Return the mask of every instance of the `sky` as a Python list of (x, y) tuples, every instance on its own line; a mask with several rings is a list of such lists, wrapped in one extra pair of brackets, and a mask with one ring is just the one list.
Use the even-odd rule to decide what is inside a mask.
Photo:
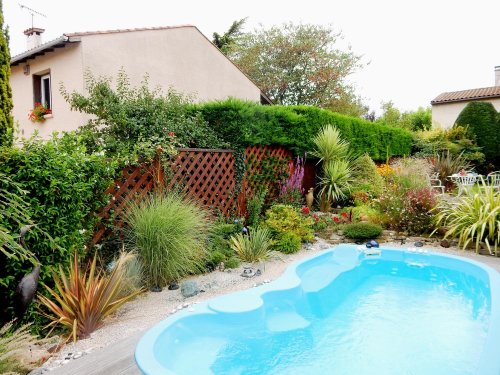
[(500, 11), (500, 0), (421, 0), (417, 1), (401, 0), (290, 0), (286, 1), (192, 0), (145, 0), (139, 1), (119, 0), (3, 0), (5, 22), (9, 27), (11, 56), (25, 51), (26, 41), (22, 31), (31, 27), (32, 17), (19, 3), (45, 14), (34, 18), (34, 26), (45, 28), (44, 42), (54, 39), (65, 33), (87, 31), (189, 24), (196, 25), (210, 40), (214, 31), (224, 33), (234, 20), (248, 17), (245, 32), (286, 22), (328, 25), (343, 33), (344, 38), (338, 45), (342, 48), (351, 47), (356, 54), (362, 55), (365, 66), (348, 78), (370, 109), (380, 113), (381, 101), (393, 101), (398, 109), (406, 111), (429, 106), (432, 99), (443, 92), (494, 86), (494, 66), (500, 66), (500, 30), (498, 26)]

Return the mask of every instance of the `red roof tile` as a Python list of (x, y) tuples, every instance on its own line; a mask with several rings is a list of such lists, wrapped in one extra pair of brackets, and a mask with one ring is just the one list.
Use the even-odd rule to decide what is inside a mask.
[(446, 92), (441, 94), (431, 101), (431, 104), (440, 104), (449, 102), (453, 102), (474, 100), (478, 100), (488, 98), (500, 97), (500, 86), (494, 86), (483, 88), (473, 89), (451, 92)]

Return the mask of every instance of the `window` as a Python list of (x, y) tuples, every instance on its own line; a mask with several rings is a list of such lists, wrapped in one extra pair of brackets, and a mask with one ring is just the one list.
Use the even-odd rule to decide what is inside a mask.
[(34, 100), (34, 103), (41, 103), (45, 106), (50, 109), (52, 108), (51, 85), (51, 80), (50, 73), (46, 74), (40, 75), (33, 75)]

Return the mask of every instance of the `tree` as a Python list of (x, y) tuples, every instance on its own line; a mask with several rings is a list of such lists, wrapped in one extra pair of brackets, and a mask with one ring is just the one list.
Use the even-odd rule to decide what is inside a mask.
[(244, 18), (233, 22), (229, 29), (222, 36), (216, 32), (213, 33), (213, 38), (212, 43), (221, 50), (220, 51), (227, 55), (231, 48), (235, 45), (237, 40), (242, 34), (242, 29), (247, 19), (248, 18)]
[(10, 81), (10, 56), (8, 44), (8, 34), (3, 24), (3, 7), (2, 0), (0, 0), (0, 145), (9, 145), (12, 143), (13, 129), (13, 119), (11, 112), (13, 107), (12, 94), (9, 79)]
[(465, 108), (460, 113), (455, 123), (454, 127), (460, 126), (464, 126), (468, 127), (469, 135), (475, 137), (477, 145), (481, 147), (487, 161), (497, 165), (500, 160), (500, 123), (498, 120), (499, 115), (492, 104), (488, 102), (483, 102), (475, 101), (467, 104)]
[(412, 131), (427, 130), (432, 127), (432, 115), (430, 107), (425, 108), (419, 107), (417, 111), (410, 111), (402, 112), (396, 107), (392, 101), (382, 102), (381, 107), (383, 111), (382, 115), (376, 120), (391, 126), (404, 128)]
[(361, 115), (365, 110), (354, 92), (354, 88), (347, 82), (347, 77), (360, 67), (360, 56), (353, 53), (350, 49), (342, 50), (338, 48), (338, 42), (342, 37), (341, 32), (336, 32), (330, 27), (307, 24), (294, 25), (290, 23), (279, 26), (274, 26), (268, 29), (261, 28), (249, 33), (242, 34), (237, 43), (232, 47), (228, 56), (253, 80), (274, 103), (278, 104), (293, 105), (298, 104), (311, 105), (351, 114)]

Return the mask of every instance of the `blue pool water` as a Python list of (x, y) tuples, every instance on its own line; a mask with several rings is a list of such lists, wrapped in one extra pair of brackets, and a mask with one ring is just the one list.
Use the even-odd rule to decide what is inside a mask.
[(500, 324), (499, 305), (500, 275), (494, 271), (477, 263), (456, 257), (383, 249), (380, 255), (368, 256), (359, 247), (342, 245), (290, 267), (280, 279), (262, 287), (217, 298), (197, 306), (194, 312), (185, 311), (167, 319), (149, 331), (141, 340), (136, 351), (136, 361), (143, 372), (149, 374), (287, 374), (425, 375), (429, 374), (452, 375), (500, 375)]

